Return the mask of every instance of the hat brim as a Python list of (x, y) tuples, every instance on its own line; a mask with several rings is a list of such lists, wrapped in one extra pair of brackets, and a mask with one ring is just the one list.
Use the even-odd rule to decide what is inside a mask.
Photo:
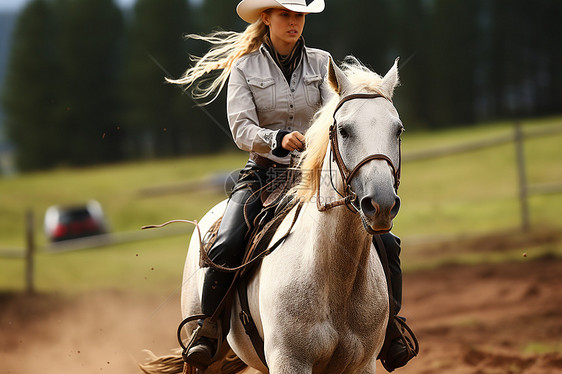
[(304, 13), (319, 13), (323, 11), (325, 7), (324, 0), (315, 0), (307, 6), (305, 5), (287, 3), (283, 4), (275, 0), (242, 0), (238, 5), (236, 9), (239, 16), (245, 21), (249, 23), (253, 23), (258, 20), (262, 12), (268, 9), (273, 8), (287, 9), (295, 12)]

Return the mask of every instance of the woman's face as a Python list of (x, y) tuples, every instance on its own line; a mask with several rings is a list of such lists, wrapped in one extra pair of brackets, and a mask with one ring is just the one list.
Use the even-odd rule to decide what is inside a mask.
[(270, 9), (262, 14), (262, 19), (265, 24), (269, 26), (271, 40), (274, 46), (280, 54), (288, 54), (292, 49), (302, 34), (305, 22), (305, 13), (300, 13), (291, 11), (284, 9)]

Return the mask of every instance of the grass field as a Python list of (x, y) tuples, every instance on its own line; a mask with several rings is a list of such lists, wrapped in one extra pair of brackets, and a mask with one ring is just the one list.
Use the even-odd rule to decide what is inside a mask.
[[(244, 165), (247, 155), (243, 152), (218, 155), (123, 164), (81, 169), (60, 169), (53, 171), (26, 174), (0, 179), (0, 248), (24, 248), (24, 218), (26, 210), (31, 209), (35, 214), (36, 241), (41, 249), (47, 244), (42, 232), (42, 219), (48, 205), (81, 202), (94, 198), (102, 204), (113, 232), (138, 231), (142, 225), (159, 223), (172, 219), (198, 219), (213, 205), (226, 197), (222, 186), (186, 189), (217, 174), (236, 170)], [(403, 164), (401, 191), (402, 209), (395, 222), (395, 233), (403, 238), (405, 244), (451, 236), (477, 235), (517, 229), (521, 223), (518, 195), (516, 157), (513, 143), (443, 158)], [(36, 258), (36, 284), (39, 291), (76, 292), (97, 288), (143, 290), (173, 290), (179, 286), (187, 245), (192, 228), (185, 226), (185, 233), (161, 239), (148, 239), (130, 243), (57, 254), (52, 254), (40, 249)], [(525, 144), (527, 174), (529, 184), (562, 183), (562, 132), (548, 137), (528, 139)], [(421, 150), (461, 144), (513, 132), (512, 124), (503, 122), (458, 129), (427, 133), (405, 132), (403, 139), (403, 154)], [(561, 230), (562, 192), (545, 195), (530, 196), (531, 225)], [(24, 262), (20, 259), (0, 258), (0, 291), (23, 289)], [(562, 126), (562, 117), (523, 121), (525, 129), (550, 126)], [(176, 187), (179, 192), (159, 195), (145, 195), (143, 190), (169, 186)], [(480, 261), (475, 254), (467, 261)], [(405, 265), (415, 268), (419, 263)]]

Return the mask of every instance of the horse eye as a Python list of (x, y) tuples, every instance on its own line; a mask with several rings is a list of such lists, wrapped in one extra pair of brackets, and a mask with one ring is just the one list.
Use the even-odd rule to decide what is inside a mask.
[(403, 133), (405, 131), (404, 127), (400, 126), (398, 129), (397, 133), (397, 137), (400, 137)]
[(344, 139), (349, 137), (349, 135), (347, 131), (344, 127), (340, 126), (338, 128), (340, 134)]

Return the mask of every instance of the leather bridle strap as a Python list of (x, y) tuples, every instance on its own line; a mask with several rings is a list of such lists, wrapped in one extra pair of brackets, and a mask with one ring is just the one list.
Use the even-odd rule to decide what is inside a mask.
[(317, 206), (319, 211), (324, 211), (340, 205), (345, 205), (356, 213), (359, 209), (353, 203), (356, 198), (355, 193), (352, 191), (350, 183), (362, 166), (373, 160), (384, 160), (389, 164), (392, 170), (394, 178), (394, 187), (397, 192), (400, 181), (401, 167), (401, 150), (399, 150), (399, 164), (397, 169), (392, 161), (387, 155), (381, 154), (376, 154), (370, 155), (361, 160), (351, 171), (346, 167), (340, 152), (337, 137), (337, 122), (335, 116), (342, 105), (351, 100), (358, 99), (366, 99), (383, 98), (393, 102), (385, 96), (379, 93), (360, 93), (346, 96), (340, 100), (335, 109), (333, 115), (333, 122), (330, 128), (329, 141), (330, 139), (330, 148), (333, 159), (337, 166), (344, 184), (344, 190), (345, 196), (342, 195), (343, 199), (322, 205), (320, 202), (319, 189), (317, 192)]
[(397, 170), (390, 158), (386, 155), (382, 154), (376, 154), (370, 155), (361, 160), (351, 171), (346, 167), (340, 152), (336, 134), (337, 128), (335, 123), (331, 126), (330, 133), (331, 149), (334, 159), (339, 170), (343, 181), (346, 188), (350, 183), (353, 178), (362, 166), (371, 161), (377, 159), (386, 161), (389, 165), (395, 178), (394, 188), (397, 190), (400, 182), (400, 164)]

